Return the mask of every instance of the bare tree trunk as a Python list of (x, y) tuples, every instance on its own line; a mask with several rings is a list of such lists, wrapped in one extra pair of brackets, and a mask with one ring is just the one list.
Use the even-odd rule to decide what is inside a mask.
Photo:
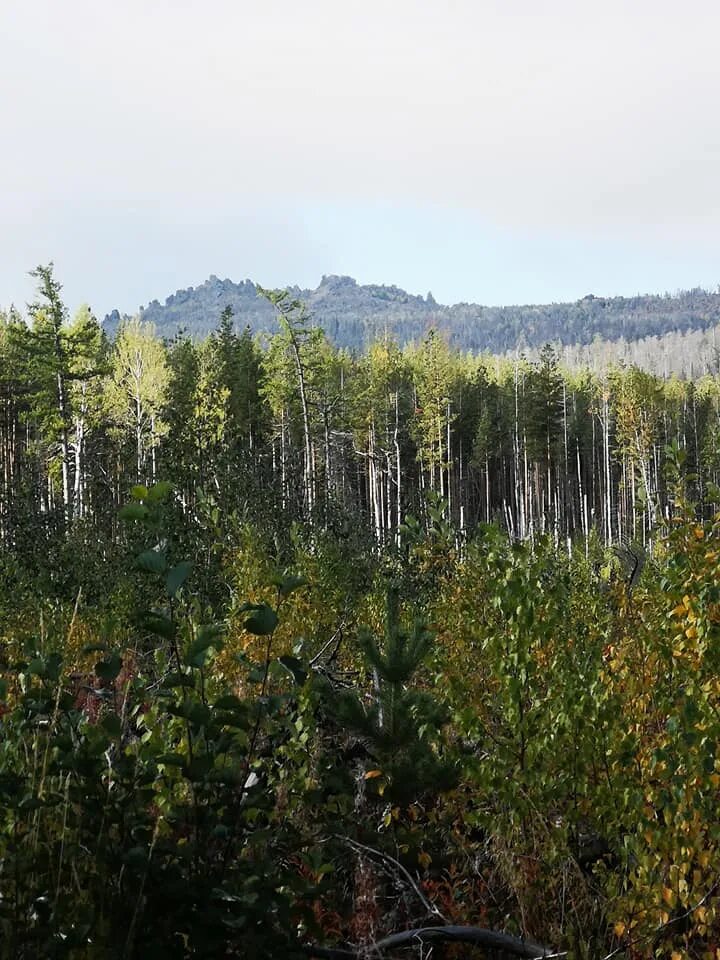
[[(64, 512), (66, 521), (70, 520), (72, 516), (72, 509), (69, 474), (69, 448), (67, 424), (67, 409), (64, 379), (60, 368), (57, 374), (57, 386), (58, 408), (60, 423), (61, 466), (63, 501)], [(58, 335), (56, 335), (58, 362), (62, 362), (62, 356)]]
[(395, 418), (393, 438), (395, 453), (396, 491), (396, 541), (399, 546), (400, 540), (400, 534), (399, 529), (401, 522), (401, 462), (399, 438), (399, 395), (397, 391), (395, 394)]
[(74, 453), (74, 504), (77, 517), (83, 517), (85, 513), (84, 481), (83, 477), (84, 457), (84, 419), (82, 415), (76, 419), (75, 430)]
[(296, 335), (288, 321), (287, 326), (290, 337), (291, 347), (295, 363), (301, 404), (303, 427), (305, 462), (304, 478), (305, 490), (305, 500), (308, 517), (312, 516), (315, 504), (315, 485), (314, 452), (312, 448), (309, 410), (306, 392), (305, 374)]

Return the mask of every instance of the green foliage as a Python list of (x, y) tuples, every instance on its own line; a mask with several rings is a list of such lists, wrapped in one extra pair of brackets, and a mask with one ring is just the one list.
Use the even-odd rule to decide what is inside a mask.
[[(296, 846), (292, 829), (275, 811), (273, 744), (285, 740), (291, 717), (288, 695), (275, 695), (271, 701), (244, 700), (209, 685), (205, 674), (214, 653), (223, 647), (223, 626), (196, 621), (195, 607), (181, 599), (180, 588), (191, 574), (191, 565), (181, 561), (167, 573), (157, 550), (145, 551), (139, 557), (145, 575), (161, 579), (172, 606), (144, 614), (140, 622), (161, 642), (141, 663), (131, 651), (107, 650), (90, 675), (79, 678), (64, 672), (62, 655), (32, 649), (8, 665), (6, 675), (13, 707), (2, 716), (0, 822), (3, 868), (0, 875), (2, 939), (12, 957), (146, 956), (293, 955), (291, 903), (304, 890), (304, 880), (286, 866), (286, 857)], [(278, 621), (273, 611), (255, 605), (256, 631), (266, 634)], [(126, 520), (154, 527), (150, 504), (142, 515), (126, 511)], [(152, 502), (152, 491), (135, 490), (136, 501)], [(265, 760), (257, 751), (262, 726)]]
[[(564, 947), (575, 957), (604, 956), (616, 948), (643, 960), (662, 950), (705, 959), (716, 937), (718, 908), (713, 869), (720, 849), (715, 814), (720, 762), (716, 756), (720, 597), (716, 581), (718, 520), (700, 523), (688, 496), (687, 456), (677, 445), (667, 451), (678, 516), (638, 579), (630, 584), (619, 561), (590, 541), (586, 554), (558, 552), (551, 539), (517, 544), (492, 525), (458, 549), (445, 502), (435, 493), (426, 504), (428, 528), (408, 517), (399, 551), (387, 552), (380, 571), (404, 570), (402, 586), (346, 569), (330, 537), (291, 536), (295, 552), (263, 560), (265, 592), (238, 567), (253, 600), (211, 605), (199, 587), (208, 574), (201, 559), (185, 560), (174, 493), (167, 484), (137, 485), (121, 514), (128, 555), (113, 561), (124, 578), (125, 600), (103, 620), (76, 597), (67, 611), (45, 605), (40, 628), (12, 625), (3, 648), (0, 717), (0, 924), (9, 957), (295, 955), (307, 940), (356, 942), (365, 930), (376, 930), (384, 898), (393, 897), (384, 930), (427, 922), (427, 903), (456, 923), (476, 919)], [(250, 563), (261, 562), (262, 533), (247, 530)], [(423, 612), (404, 618), (404, 596)], [(361, 612), (376, 628), (355, 628)]]
[[(360, 708), (360, 700), (332, 696), (302, 654), (274, 657), (271, 644), (280, 619), (269, 603), (244, 603), (245, 628), (267, 641), (265, 662), (254, 664), (238, 654), (247, 671), (248, 690), (260, 683), (260, 694), (239, 695), (213, 675), (213, 663), (228, 642), (226, 625), (206, 619), (192, 589), (193, 564), (168, 559), (176, 552), (165, 528), (171, 492), (166, 485), (136, 487), (121, 514), (139, 548), (132, 566), (145, 585), (136, 592), (155, 604), (133, 611), (122, 648), (105, 641), (86, 643), (81, 654), (95, 661), (89, 672), (69, 672), (60, 651), (31, 638), (7, 664), (1, 693), (10, 705), (1, 718), (0, 843), (2, 854), (0, 926), (12, 957), (293, 956), (317, 926), (309, 907), (336, 866), (322, 856), (323, 833), (336, 832), (352, 808), (353, 781), (343, 778), (333, 761), (318, 765), (312, 740), (318, 709), (341, 716)], [(376, 706), (364, 721), (374, 761), (382, 764), (388, 798), (426, 798), (455, 781), (454, 767), (436, 753), (447, 716), (427, 694), (407, 688), (431, 644), (431, 634), (418, 622), (407, 632), (400, 627), (398, 596), (390, 591), (384, 650), (365, 632), (359, 642), (381, 679)], [(288, 573), (273, 578), (280, 604), (307, 585), (304, 577)]]

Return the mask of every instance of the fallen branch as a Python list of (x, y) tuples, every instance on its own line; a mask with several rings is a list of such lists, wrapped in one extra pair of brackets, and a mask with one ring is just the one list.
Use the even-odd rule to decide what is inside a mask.
[(336, 645), (329, 659), (329, 663), (333, 660), (337, 654), (338, 650), (343, 638), (343, 629), (344, 623), (341, 623), (335, 632), (316, 655), (310, 661), (309, 666), (314, 669), (318, 663), (334, 642)]
[(512, 936), (483, 928), (465, 926), (448, 925), (413, 929), (393, 934), (373, 944), (354, 949), (307, 946), (303, 948), (306, 955), (317, 960), (368, 960), (389, 951), (415, 944), (422, 945), (441, 942), (454, 943), (464, 943), (491, 950), (502, 951), (509, 957), (527, 958), (525, 960), (559, 960), (567, 957), (566, 951), (558, 952), (551, 948)]

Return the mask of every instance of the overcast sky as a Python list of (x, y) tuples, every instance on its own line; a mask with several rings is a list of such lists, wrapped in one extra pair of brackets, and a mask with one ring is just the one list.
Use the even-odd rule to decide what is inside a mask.
[(315, 286), (323, 273), (349, 273), (362, 282), (394, 283), (445, 302), (519, 303), (571, 299), (584, 295), (661, 291), (720, 283), (720, 6), (717, 0), (445, 0), (438, 2), (396, 0), (0, 0), (0, 305), (24, 304), (33, 291), (26, 271), (52, 258), (71, 307), (88, 300), (99, 316), (115, 306), (126, 312), (215, 274), (237, 280), (250, 277), (266, 285)]

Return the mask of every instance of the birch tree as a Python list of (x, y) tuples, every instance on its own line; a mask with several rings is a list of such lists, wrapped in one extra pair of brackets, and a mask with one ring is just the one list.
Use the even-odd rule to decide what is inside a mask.
[(165, 348), (152, 327), (143, 324), (137, 319), (132, 319), (123, 325), (118, 334), (111, 360), (112, 370), (108, 391), (109, 410), (120, 433), (133, 439), (135, 454), (135, 478), (138, 483), (144, 479), (155, 480), (157, 464), (156, 458), (159, 439), (166, 430), (161, 414), (169, 381), (169, 372)]

